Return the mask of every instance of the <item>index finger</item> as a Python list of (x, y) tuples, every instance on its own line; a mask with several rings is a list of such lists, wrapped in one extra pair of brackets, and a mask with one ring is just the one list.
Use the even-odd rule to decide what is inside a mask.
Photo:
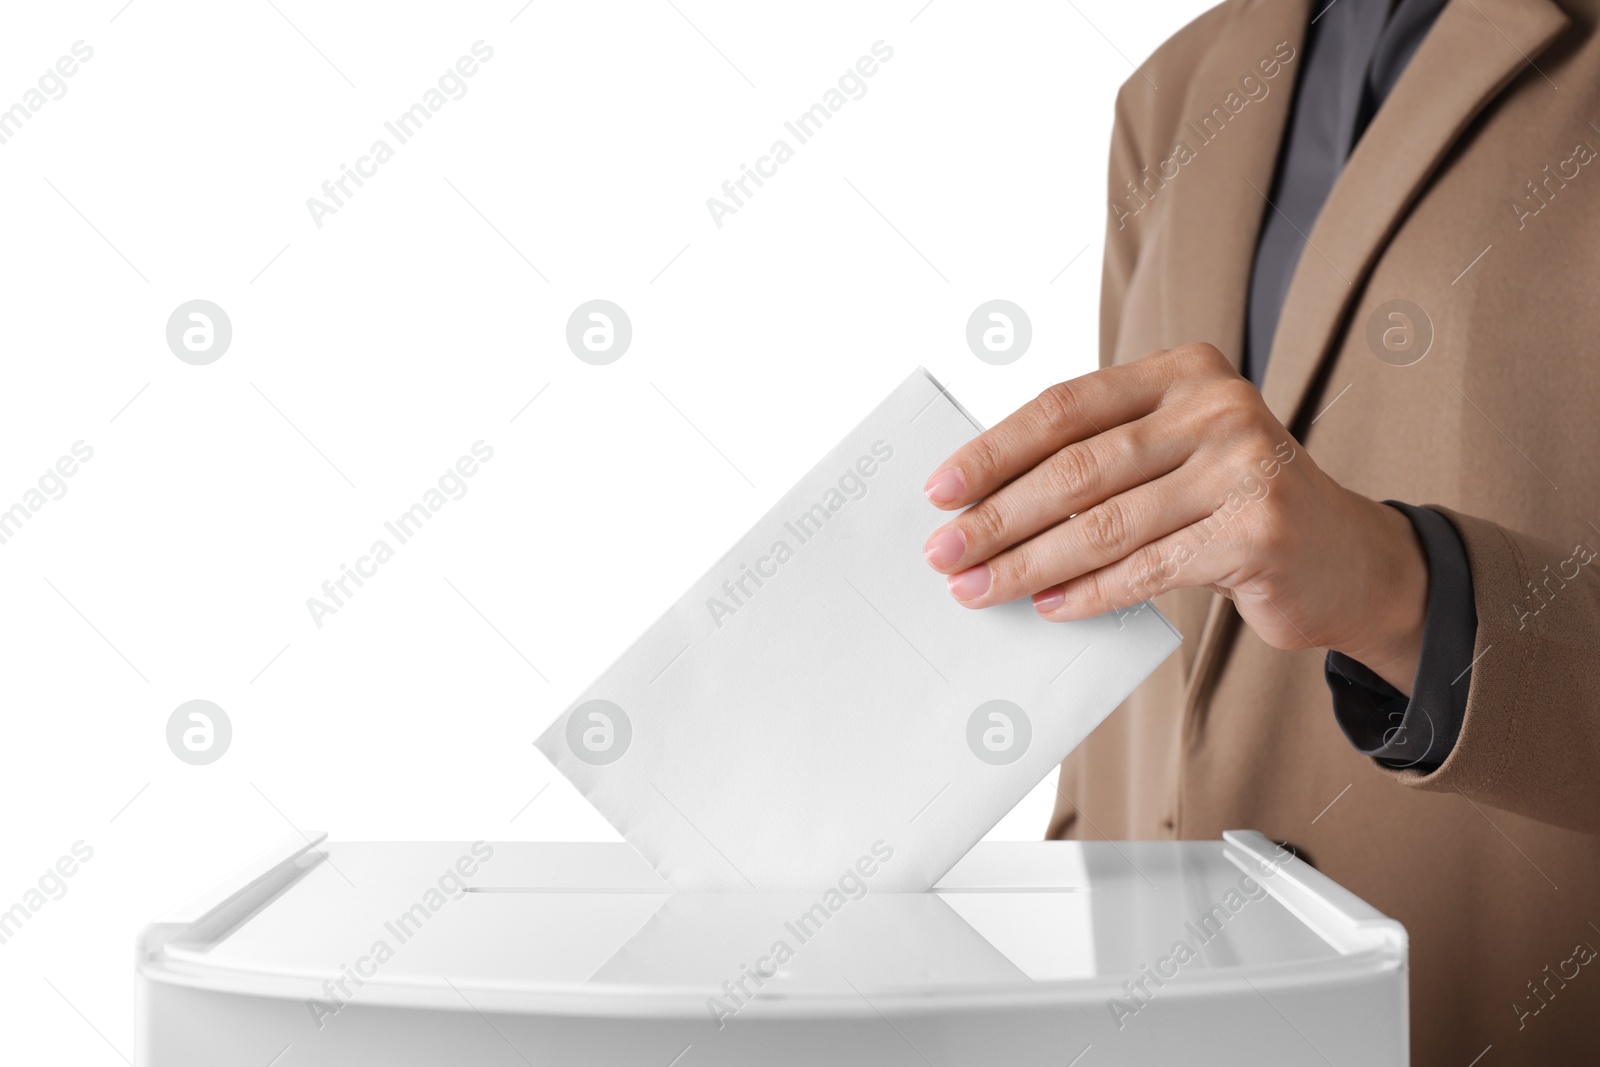
[(1166, 389), (1166, 376), (1156, 371), (1157, 360), (1145, 359), (1128, 364), (1105, 368), (1053, 386), (985, 432), (965, 444), (940, 465), (925, 484), (925, 495), (937, 506), (950, 511), (983, 499), (1062, 449), (1152, 412)]

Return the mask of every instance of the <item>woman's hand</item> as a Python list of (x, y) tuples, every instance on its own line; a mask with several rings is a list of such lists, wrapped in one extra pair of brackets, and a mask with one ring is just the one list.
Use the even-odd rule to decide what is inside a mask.
[(1405, 694), (1410, 691), (1420, 651), (1427, 592), (1427, 561), (1408, 519), (1399, 511), (1344, 489), (1322, 472), (1270, 411), (1257, 390), (1211, 345), (1195, 343), (1056, 385), (951, 456), (929, 477), (925, 493), (942, 510), (968, 509), (929, 536), (924, 553), (960, 603), (977, 609), (1030, 595), (1039, 614), (1050, 620), (1082, 619), (1129, 607), (1172, 588), (1205, 587), (1232, 598), (1245, 622), (1272, 647), (1336, 649), (1363, 663)]

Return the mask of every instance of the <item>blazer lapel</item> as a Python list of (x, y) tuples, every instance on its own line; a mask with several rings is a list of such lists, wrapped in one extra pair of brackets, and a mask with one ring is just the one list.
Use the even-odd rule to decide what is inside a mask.
[(1549, 0), (1452, 0), (1444, 9), (1351, 154), (1309, 236), (1291, 281), (1267, 366), (1263, 394), (1275, 416), (1292, 429), (1318, 370), (1335, 346), (1355, 296), (1402, 217), (1462, 132), (1496, 95), (1518, 76), (1541, 77), (1530, 64), (1569, 23), (1564, 13)]
[[(1315, 376), (1334, 348), (1352, 301), (1400, 219), (1462, 132), (1495, 96), (1521, 74), (1534, 74), (1531, 63), (1569, 23), (1551, 0), (1454, 0), (1448, 3), (1352, 153), (1319, 216), (1293, 276), (1267, 366), (1263, 395), (1274, 414), (1292, 431)], [(1216, 263), (1228, 296), (1217, 302), (1240, 311), (1232, 332), (1220, 335), (1237, 366), (1243, 326), (1242, 294), (1247, 288), (1260, 219), (1244, 194), (1257, 200), (1270, 186), (1284, 123), (1278, 122), (1263, 171), (1259, 145), (1233, 162), (1242, 193), (1217, 197), (1217, 218), (1233, 213), (1235, 225), (1250, 233), (1248, 257), (1240, 267), (1236, 249)], [(1186, 685), (1184, 706), (1186, 730), (1200, 730), (1202, 708), (1241, 620), (1229, 599), (1213, 596)], [(1302, 24), (1308, 16), (1302, 6), (1297, 6)], [(1302, 27), (1294, 30), (1297, 49)]]
[[(1158, 195), (1171, 197), (1162, 267), (1171, 327), (1182, 324), (1182, 336), (1169, 335), (1170, 344), (1207, 340), (1240, 366), (1245, 318), (1241, 294), (1247, 293), (1265, 203), (1252, 187), (1266, 191), (1271, 183), (1303, 53), (1302, 44), (1311, 0), (1258, 0), (1243, 7), (1199, 64), (1187, 84), (1161, 85), (1159, 93), (1183, 93), (1183, 118), (1176, 137), (1197, 157)], [(1273, 80), (1264, 79), (1258, 64), (1285, 41), (1295, 52)], [(1249, 100), (1240, 83), (1248, 77), (1268, 89), (1264, 97)], [(1214, 115), (1228, 120), (1219, 129)], [(1229, 119), (1230, 106), (1242, 109)]]

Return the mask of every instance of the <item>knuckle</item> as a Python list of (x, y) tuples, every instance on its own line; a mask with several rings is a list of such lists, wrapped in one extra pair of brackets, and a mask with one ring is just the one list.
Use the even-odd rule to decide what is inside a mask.
[(1012, 597), (1030, 594), (1046, 587), (1044, 561), (1035, 550), (1023, 549), (1009, 554), (1002, 574), (1004, 579), (1002, 590), (1008, 597)]
[(1230, 407), (1253, 415), (1263, 406), (1261, 395), (1254, 385), (1242, 377), (1234, 376), (1221, 386), (1222, 395), (1227, 399)]
[(1099, 570), (1083, 576), (1076, 597), (1088, 611), (1098, 615), (1111, 610), (1115, 594), (1115, 583), (1106, 570)]
[(982, 482), (990, 478), (1001, 468), (1003, 460), (1002, 449), (991, 433), (984, 433), (970, 441), (966, 447), (968, 451), (962, 460), (961, 466), (966, 469), (970, 479)]
[(1072, 499), (1092, 487), (1093, 467), (1085, 450), (1077, 446), (1072, 446), (1056, 452), (1047, 463), (1045, 470), (1051, 492), (1056, 499)]
[(988, 498), (966, 511), (956, 522), (966, 536), (969, 548), (1003, 543), (1008, 526), (1003, 509), (994, 498)]
[(1209, 395), (1210, 418), (1214, 421), (1215, 427), (1229, 436), (1235, 436), (1256, 430), (1259, 425), (1260, 395), (1252, 384), (1241, 378), (1219, 383)]
[(1216, 351), (1210, 345), (1203, 343), (1194, 343), (1181, 345), (1169, 351), (1168, 355), (1177, 367), (1186, 374), (1204, 373), (1212, 367), (1210, 352)]
[[(1238, 448), (1230, 451), (1221, 462), (1221, 467), (1239, 491), (1247, 496), (1266, 496), (1265, 482), (1260, 477), (1262, 471), (1259, 465), (1263, 449), (1255, 439), (1240, 440)], [(1258, 485), (1261, 491), (1253, 493)]]
[(1125, 543), (1130, 527), (1130, 519), (1125, 506), (1115, 501), (1107, 501), (1089, 510), (1078, 518), (1082, 522), (1081, 535), (1086, 545), (1099, 555), (1113, 555), (1118, 553)]
[(1140, 482), (1146, 481), (1140, 466), (1140, 457), (1151, 453), (1150, 438), (1145, 427), (1136, 421), (1119, 426), (1114, 432), (1101, 435), (1090, 442), (1090, 447), (1097, 449), (1094, 466), (1097, 472), (1122, 471), (1138, 474)]
[(1291, 526), (1280, 508), (1269, 503), (1263, 506), (1250, 509), (1247, 531), (1250, 539), (1258, 549), (1268, 556), (1278, 555), (1289, 547), (1292, 537)]
[(1164, 390), (1171, 398), (1203, 395), (1214, 379), (1213, 366), (1207, 356), (1195, 345), (1185, 345), (1163, 353), (1162, 379)]
[(1126, 570), (1128, 593), (1133, 600), (1147, 599), (1163, 591), (1165, 583), (1165, 565), (1160, 550), (1152, 543), (1140, 548), (1128, 558)]
[(1195, 369), (1202, 372), (1236, 374), (1232, 366), (1218, 348), (1208, 342), (1200, 342), (1185, 346), (1187, 357)]
[(1040, 417), (1046, 428), (1058, 430), (1067, 428), (1075, 423), (1079, 410), (1078, 388), (1071, 382), (1062, 382), (1051, 386), (1040, 393), (1035, 401)]

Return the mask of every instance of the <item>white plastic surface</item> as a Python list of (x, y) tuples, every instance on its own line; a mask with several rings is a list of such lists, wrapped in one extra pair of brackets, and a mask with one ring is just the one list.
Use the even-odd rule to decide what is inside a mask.
[(981, 843), (929, 893), (891, 894), (845, 886), (835, 899), (745, 894), (674, 894), (626, 844), (290, 843), (144, 935), (140, 946), (141, 1063), (161, 1067), (230, 1062), (405, 1065), (441, 1062), (631, 1064), (1066, 1064), (1088, 1047), (1081, 1065), (1152, 1062), (1166, 1055), (1184, 1063), (1406, 1063), (1405, 931), (1305, 864), (1285, 857), (1257, 833), (1230, 833), (1224, 843)]

